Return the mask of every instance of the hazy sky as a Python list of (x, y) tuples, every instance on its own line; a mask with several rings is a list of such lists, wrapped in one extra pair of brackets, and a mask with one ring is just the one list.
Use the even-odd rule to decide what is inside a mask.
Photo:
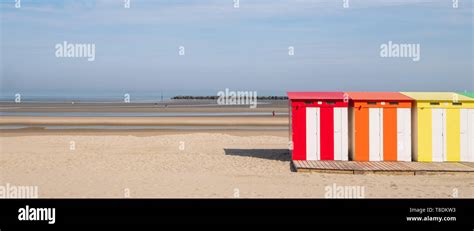
[[(458, 8), (453, 8), (452, 0), (417, 1), (413, 0), (349, 0), (349, 8), (343, 8), (343, 0), (240, 0), (240, 8), (233, 8), (234, 0), (191, 0), (169, 1), (131, 0), (131, 8), (124, 8), (124, 0), (73, 1), (69, 0), (21, 0), (21, 8), (15, 8), (15, 0), (0, 0), (1, 25), (0, 88), (2, 92), (47, 91), (189, 91), (232, 89), (282, 93), (289, 90), (326, 91), (453, 91), (474, 90), (473, 43), (473, 0), (460, 0)], [(57, 58), (55, 45), (64, 41), (75, 43), (93, 43), (96, 47), (95, 61), (90, 62), (85, 58)], [(388, 42), (420, 44), (420, 61), (415, 62), (410, 58), (381, 58), (380, 45)], [(185, 56), (178, 56), (179, 46), (185, 47)], [(290, 45), (294, 48), (294, 56), (288, 55)]]

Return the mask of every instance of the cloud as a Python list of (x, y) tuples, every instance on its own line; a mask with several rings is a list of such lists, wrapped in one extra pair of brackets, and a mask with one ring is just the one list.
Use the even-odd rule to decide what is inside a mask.
[[(57, 88), (86, 82), (112, 88), (117, 76), (123, 79), (131, 79), (123, 85), (149, 87), (148, 78), (164, 86), (183, 84), (177, 78), (199, 79), (201, 84), (189, 84), (188, 88), (198, 88), (208, 84), (245, 78), (274, 83), (277, 78), (281, 83), (305, 86), (316, 76), (330, 80), (321, 87), (326, 87), (335, 81), (343, 81), (349, 76), (357, 80), (352, 82), (374, 86), (373, 78), (382, 88), (387, 82), (379, 76), (420, 76), (413, 80), (407, 79), (403, 84), (409, 85), (438, 75), (443, 84), (452, 81), (451, 86), (463, 86), (467, 79), (472, 78), (472, 43), (466, 33), (472, 34), (472, 2), (463, 1), (460, 9), (452, 9), (450, 0), (350, 0), (350, 9), (343, 9), (341, 0), (240, 0), (240, 9), (232, 8), (233, 0), (179, 0), (167, 1), (131, 0), (131, 9), (124, 9), (122, 0), (78, 0), (34, 1), (22, 0), (22, 9), (15, 9), (11, 3), (0, 2), (1, 28), (4, 32), (1, 37), (2, 55), (9, 57), (0, 63), (4, 66), (0, 82), (8, 80), (20, 86), (45, 86), (57, 80)], [(430, 55), (417, 65), (394, 60), (380, 60), (377, 55), (379, 42), (390, 40), (398, 39), (423, 43), (424, 48)], [(55, 43), (62, 40), (98, 43), (99, 48), (97, 62), (84, 64), (71, 60), (57, 60), (51, 54)], [(187, 56), (183, 58), (176, 56), (176, 47), (182, 44), (186, 46)], [(296, 56), (289, 58), (286, 54), (289, 45), (296, 47)], [(458, 79), (453, 80), (448, 72), (450, 67), (458, 69)], [(291, 81), (292, 78), (303, 78), (299, 81)], [(146, 83), (135, 83), (135, 79)], [(71, 80), (71, 76), (79, 80)]]
[[(164, 1), (138, 0), (131, 0), (131, 9), (124, 9), (122, 0), (98, 0), (94, 1), (84, 0), (44, 1), (31, 3), (28, 1), (22, 0), (22, 15), (33, 15), (26, 18), (34, 22), (36, 18), (41, 23), (47, 23), (56, 20), (63, 20), (67, 23), (73, 23), (79, 21), (79, 25), (100, 24), (149, 24), (168, 23), (175, 24), (191, 22), (223, 21), (230, 22), (237, 20), (247, 20), (281, 18), (307, 18), (344, 12), (344, 10), (355, 10), (376, 7), (383, 7), (417, 5), (422, 3), (439, 4), (440, 1), (420, 0), (349, 0), (350, 9), (343, 9), (342, 1), (324, 0), (266, 0), (248, 1), (240, 0), (240, 9), (233, 8), (233, 1), (212, 0)], [(19, 9), (13, 9), (13, 4), (2, 3), (1, 7), (8, 10), (3, 18), (7, 20), (12, 17), (16, 20)]]

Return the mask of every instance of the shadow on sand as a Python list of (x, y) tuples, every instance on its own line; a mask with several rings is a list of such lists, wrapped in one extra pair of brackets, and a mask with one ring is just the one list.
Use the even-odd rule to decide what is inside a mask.
[(286, 161), (290, 161), (291, 157), (288, 149), (224, 149), (225, 153), (225, 155), (229, 155), (247, 157), (252, 157), (271, 160)]

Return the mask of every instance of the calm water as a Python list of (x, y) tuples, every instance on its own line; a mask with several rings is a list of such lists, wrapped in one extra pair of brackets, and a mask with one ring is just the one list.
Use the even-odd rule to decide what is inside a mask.
[[(170, 99), (175, 96), (216, 96), (218, 91), (224, 91), (225, 89), (188, 90), (178, 90), (168, 91), (164, 90), (148, 91), (129, 91), (125, 90), (121, 91), (69, 91), (63, 90), (45, 91), (13, 90), (6, 90), (0, 91), (0, 102), (14, 102), (17, 95), (19, 93), (22, 102), (72, 102), (70, 101), (79, 102), (123, 102), (124, 100), (125, 94), (128, 94), (132, 103), (154, 103)], [(286, 91), (279, 91), (257, 90), (259, 96), (272, 95), (279, 95), (283, 96), (286, 95)], [(228, 89), (234, 91), (244, 90), (247, 91), (253, 91), (257, 89)]]

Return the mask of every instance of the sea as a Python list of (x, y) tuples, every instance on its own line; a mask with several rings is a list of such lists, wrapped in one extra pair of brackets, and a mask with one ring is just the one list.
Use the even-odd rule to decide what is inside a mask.
[[(120, 91), (116, 90), (110, 91), (89, 90), (85, 91), (69, 90), (0, 90), (0, 102), (14, 102), (19, 96), (22, 102), (56, 103), (67, 102), (109, 103), (118, 103), (123, 102), (127, 97), (131, 103), (158, 103), (162, 101), (169, 100), (175, 96), (217, 96), (218, 91), (225, 91), (225, 89), (207, 90), (167, 90), (145, 91)], [(286, 96), (286, 91), (260, 90), (257, 92), (259, 96)], [(229, 89), (233, 91), (239, 91), (245, 89)]]

